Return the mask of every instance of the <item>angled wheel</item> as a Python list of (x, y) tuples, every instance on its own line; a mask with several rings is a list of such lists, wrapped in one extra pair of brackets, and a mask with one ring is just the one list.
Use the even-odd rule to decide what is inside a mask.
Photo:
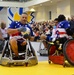
[(65, 43), (63, 47), (63, 53), (67, 61), (72, 65), (74, 65), (74, 39), (71, 39), (66, 42)]
[(49, 55), (53, 55), (55, 53), (56, 49), (56, 45), (49, 45), (48, 54)]
[(56, 46), (54, 45), (49, 45), (48, 52), (48, 63), (50, 64), (51, 63), (50, 56), (51, 56), (55, 53), (56, 49)]

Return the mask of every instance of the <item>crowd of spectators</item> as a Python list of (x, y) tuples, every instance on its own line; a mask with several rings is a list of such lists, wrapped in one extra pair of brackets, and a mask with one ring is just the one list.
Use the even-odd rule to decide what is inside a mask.
[[(37, 41), (37, 40), (41, 38), (39, 38), (42, 34), (47, 35), (52, 35), (52, 31), (54, 27), (55, 29), (55, 24), (54, 20), (50, 20), (52, 21), (47, 21), (39, 22), (35, 22), (32, 24), (31, 25), (33, 32), (34, 36), (36, 36), (37, 37), (35, 41)], [(68, 20), (72, 28), (70, 29), (74, 30), (73, 27), (74, 29), (74, 16), (72, 14), (71, 18), (69, 18), (68, 17), (67, 22)]]
[(55, 27), (54, 21), (50, 21), (44, 22), (46, 21), (42, 22), (35, 22), (32, 24), (31, 25), (33, 32), (34, 36), (38, 38), (35, 39), (39, 39), (39, 38), (42, 34), (47, 35), (51, 35), (53, 27), (54, 25)]

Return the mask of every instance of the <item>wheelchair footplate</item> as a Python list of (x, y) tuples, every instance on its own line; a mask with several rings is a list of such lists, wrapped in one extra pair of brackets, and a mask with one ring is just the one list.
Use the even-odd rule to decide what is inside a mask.
[[(24, 52), (20, 53), (22, 52), (19, 52), (19, 56), (17, 57), (15, 57), (15, 55), (12, 51), (8, 42), (8, 41), (5, 43), (1, 57), (0, 64), (0, 65), (5, 66), (33, 66), (38, 64), (38, 62), (37, 57), (33, 48), (29, 40), (27, 40), (28, 45), (27, 43), (26, 48), (25, 50), (24, 48)], [(20, 56), (20, 54), (21, 54), (21, 55)]]
[(64, 63), (64, 56), (60, 56), (54, 55), (55, 56), (50, 55), (49, 58), (49, 64), (51, 60), (54, 64), (58, 64), (63, 65)]
[(62, 52), (62, 51), (61, 47), (60, 50), (58, 46), (54, 44), (50, 44), (49, 46), (48, 53), (48, 60), (49, 58), (48, 62), (51, 63), (51, 62), (55, 64), (64, 65), (65, 61), (64, 56)]
[(10, 58), (4, 57), (3, 57), (1, 61), (0, 60), (1, 65), (6, 66), (10, 66), (8, 67), (13, 66), (32, 66), (38, 64), (38, 62), (35, 56), (31, 56), (31, 57), (26, 58), (28, 59), (21, 58), (23, 59), (15, 58), (11, 60)]

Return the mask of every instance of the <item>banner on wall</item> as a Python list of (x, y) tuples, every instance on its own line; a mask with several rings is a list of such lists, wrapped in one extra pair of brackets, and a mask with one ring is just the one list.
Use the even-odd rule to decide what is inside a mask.
[(28, 21), (31, 25), (35, 20), (35, 12), (27, 11), (25, 11), (25, 8), (13, 8), (9, 7), (7, 10), (8, 21), (9, 25), (12, 21), (19, 21), (20, 19), (20, 15), (24, 12), (26, 12), (28, 15)]

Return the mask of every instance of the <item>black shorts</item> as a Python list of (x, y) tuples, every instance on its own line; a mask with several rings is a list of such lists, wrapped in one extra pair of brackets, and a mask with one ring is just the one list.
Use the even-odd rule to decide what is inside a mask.
[(23, 45), (21, 45), (25, 40), (21, 38), (22, 39), (17, 39), (18, 51), (21, 52), (26, 50), (26, 45), (21, 46)]

